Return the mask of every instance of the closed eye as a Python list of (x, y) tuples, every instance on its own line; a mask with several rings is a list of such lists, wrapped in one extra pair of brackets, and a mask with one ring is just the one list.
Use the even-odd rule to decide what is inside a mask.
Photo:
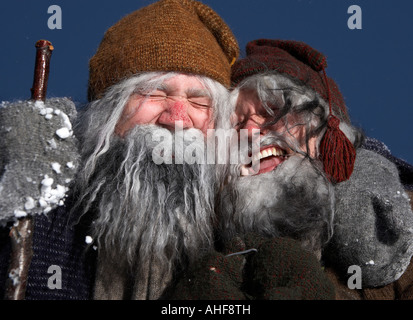
[(211, 99), (208, 97), (193, 97), (187, 99), (190, 104), (194, 107), (199, 108), (210, 108), (211, 106)]
[(167, 96), (166, 94), (157, 93), (154, 93), (146, 95), (147, 98), (151, 100), (160, 101), (164, 100), (168, 97)]
[(166, 100), (167, 99), (175, 100), (180, 99), (186, 99), (193, 107), (198, 108), (211, 108), (212, 103), (210, 98), (207, 96), (195, 96), (188, 98), (182, 96), (178, 96), (168, 95), (165, 93), (161, 91), (157, 91), (147, 94), (143, 94), (142, 96), (149, 100), (156, 102), (162, 102)]

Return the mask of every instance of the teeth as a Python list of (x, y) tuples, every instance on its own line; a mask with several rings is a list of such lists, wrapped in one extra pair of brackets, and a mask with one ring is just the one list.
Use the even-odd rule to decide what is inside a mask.
[(280, 149), (272, 148), (274, 149), (274, 153), (276, 156), (280, 156), (284, 155), (284, 152)]
[(274, 156), (284, 156), (285, 152), (281, 149), (274, 147), (270, 147), (252, 156), (252, 166), (248, 167), (244, 165), (241, 168), (240, 172), (241, 176), (245, 176), (254, 175), (258, 173), (259, 169), (259, 160), (273, 155)]
[(274, 147), (272, 147), (264, 150), (257, 154), (253, 157), (253, 160), (258, 160), (264, 158), (265, 158), (272, 155), (275, 156), (281, 156), (285, 153), (282, 150)]

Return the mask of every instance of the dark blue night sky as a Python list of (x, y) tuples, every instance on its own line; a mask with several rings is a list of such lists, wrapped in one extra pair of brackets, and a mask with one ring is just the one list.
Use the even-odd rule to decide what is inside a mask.
[[(351, 0), (207, 0), (203, 1), (219, 13), (232, 29), (239, 42), (242, 56), (248, 41), (260, 38), (274, 38), (305, 41), (328, 57), (327, 74), (336, 80), (345, 98), (353, 123), (363, 129), (367, 135), (383, 141), (396, 156), (413, 163), (413, 78), (413, 18), (413, 1)], [(11, 101), (29, 98), (33, 75), (35, 50), (34, 45), (38, 39), (49, 39), (55, 47), (52, 57), (48, 91), (48, 97), (70, 97), (80, 106), (86, 102), (88, 71), (88, 61), (98, 46), (106, 29), (127, 14), (152, 2), (147, 0), (124, 1), (120, 0), (78, 1), (15, 0), (1, 2), (0, 7), (1, 58), (0, 63), (0, 101)], [(62, 28), (50, 30), (47, 23), (52, 14), (48, 14), (48, 8), (53, 5), (59, 5), (62, 11)], [(348, 21), (352, 14), (347, 11), (352, 4), (361, 7), (362, 29), (349, 29)]]

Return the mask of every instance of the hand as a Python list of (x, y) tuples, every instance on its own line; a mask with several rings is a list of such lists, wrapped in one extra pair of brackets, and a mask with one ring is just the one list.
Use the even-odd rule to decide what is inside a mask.
[(171, 299), (188, 300), (196, 299), (205, 300), (240, 300), (247, 299), (241, 289), (243, 278), (243, 270), (245, 262), (245, 257), (241, 254), (229, 255), (228, 257), (226, 253), (234, 253), (245, 250), (245, 246), (239, 238), (234, 238), (226, 247), (224, 254), (216, 251), (211, 252), (189, 267), (189, 269), (178, 282)]
[(247, 292), (257, 299), (274, 300), (298, 300), (335, 299), (334, 287), (325, 274), (318, 260), (313, 253), (307, 251), (302, 248), (299, 242), (288, 238), (264, 238), (254, 234), (248, 234), (245, 238), (245, 242), (247, 246), (257, 248), (257, 253), (251, 256), (246, 268), (247, 274), (245, 277)]

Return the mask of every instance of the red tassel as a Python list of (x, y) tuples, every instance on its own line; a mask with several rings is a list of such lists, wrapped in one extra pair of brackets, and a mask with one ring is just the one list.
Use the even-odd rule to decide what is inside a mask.
[(331, 181), (337, 183), (344, 181), (349, 179), (353, 171), (356, 156), (356, 152), (354, 146), (340, 129), (339, 127), (340, 121), (336, 116), (330, 114), (328, 121), (327, 129), (323, 138), (320, 144), (320, 156), (323, 162), (324, 170)]
[(327, 125), (327, 129), (320, 144), (320, 158), (322, 159), (325, 173), (331, 182), (337, 183), (348, 180), (353, 172), (356, 155), (356, 151), (353, 145), (341, 130), (339, 127), (340, 122), (339, 118), (333, 115), (332, 110), (332, 102), (330, 89), (328, 79), (323, 65), (322, 69), (327, 88), (329, 107), (329, 116)]

